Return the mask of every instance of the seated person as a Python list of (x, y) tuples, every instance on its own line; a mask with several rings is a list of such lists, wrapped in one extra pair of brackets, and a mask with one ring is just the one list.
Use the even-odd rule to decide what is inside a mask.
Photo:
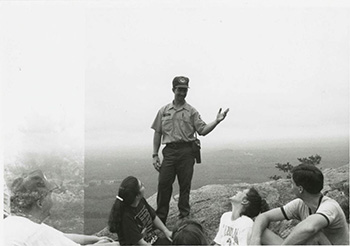
[(175, 245), (208, 245), (208, 241), (207, 240), (202, 226), (197, 222), (193, 220), (185, 219), (181, 220), (180, 221), (180, 222), (176, 224), (173, 231), (172, 240), (173, 240), (172, 244)]
[[(123, 180), (110, 213), (108, 224), (110, 232), (117, 233), (121, 245), (134, 245), (171, 244), (171, 238), (172, 232), (168, 230), (161, 220), (156, 215), (154, 210), (147, 202), (144, 197), (144, 192), (145, 188), (140, 180), (132, 176), (129, 176)], [(154, 227), (160, 230), (164, 233), (165, 237), (159, 237), (154, 229)]]
[(219, 230), (214, 240), (216, 245), (247, 245), (250, 235), (253, 224), (253, 218), (257, 216), (261, 212), (268, 210), (268, 206), (265, 200), (261, 198), (261, 197), (255, 188), (252, 188), (239, 192), (234, 196), (230, 198), (232, 208), (232, 212), (227, 212), (223, 214), (220, 220)]
[(65, 234), (50, 226), (43, 223), (44, 220), (50, 215), (50, 211), (53, 205), (53, 201), (51, 196), (53, 191), (58, 188), (58, 187), (49, 182), (41, 171), (37, 170), (14, 180), (11, 189), (11, 215), (10, 215), (4, 219), (4, 241), (6, 246), (49, 246), (79, 246), (80, 244), (89, 245), (97, 243), (102, 243), (98, 245), (120, 245), (117, 243), (107, 243), (112, 241), (104, 237), (88, 236), (76, 234)]
[[(316, 166), (309, 164), (300, 164), (292, 169), (292, 176), (291, 180), (292, 184), (291, 190), (297, 198), (280, 208), (276, 208), (261, 214), (256, 219), (253, 227), (250, 245), (273, 244), (283, 245), (306, 244), (318, 244), (349, 245), (349, 230), (343, 210), (336, 201), (326, 196), (322, 196), (323, 182), (324, 178), (322, 173)], [(296, 219), (301, 221), (293, 230), (287, 238), (283, 239), (266, 228), (271, 221), (281, 221), (285, 219)]]

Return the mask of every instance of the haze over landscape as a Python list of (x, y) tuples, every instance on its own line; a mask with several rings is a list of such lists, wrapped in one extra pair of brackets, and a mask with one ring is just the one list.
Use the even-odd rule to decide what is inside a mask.
[(190, 88), (187, 99), (189, 103), (196, 107), (205, 121), (209, 122), (214, 119), (219, 108), (231, 108), (228, 117), (214, 132), (206, 137), (206, 144), (214, 147), (229, 143), (240, 144), (271, 141), (316, 140), (323, 138), (348, 138), (349, 128), (349, 36), (348, 31), (349, 9), (326, 1), (318, 4), (314, 1), (273, 1), (263, 4), (223, 1), (219, 4), (213, 1), (187, 1), (179, 6), (177, 1), (153, 1), (148, 4), (137, 1), (88, 1), (90, 3), (57, 1), (51, 2), (3, 2), (1, 10), (2, 33), (6, 33), (1, 40), (3, 123), (6, 153), (20, 149), (39, 150), (63, 148), (112, 146), (118, 148), (151, 145), (153, 132), (150, 126), (159, 108), (172, 100), (171, 81), (175, 75), (187, 75), (190, 79)]
[[(201, 138), (203, 145), (203, 164), (196, 166), (193, 189), (209, 183), (242, 182), (260, 182), (268, 180), (276, 162), (298, 163), (296, 158), (318, 154), (322, 156), (321, 167), (331, 167), (349, 163), (349, 8), (338, 1), (268, 1), (264, 4), (257, 1), (185, 1), (155, 1), (96, 1), (78, 2), (58, 1), (44, 2), (40, 1), (0, 2), (1, 34), (0, 45), (1, 115), (2, 132), (1, 145), (5, 174), (13, 175), (29, 168), (45, 166), (53, 178), (60, 179), (66, 187), (85, 188), (85, 232), (91, 233), (102, 227), (119, 183), (127, 175), (132, 174), (143, 178), (147, 188), (147, 197), (155, 193), (157, 175), (151, 165), (153, 131), (150, 127), (159, 108), (172, 100), (171, 82), (174, 76), (183, 75), (190, 77), (190, 88), (186, 100), (197, 109), (206, 122), (213, 121), (219, 108), (231, 108), (227, 118), (209, 135)], [(64, 180), (64, 173), (70, 171), (69, 180)], [(66, 225), (67, 230), (77, 230)], [(75, 171), (74, 164), (81, 169)], [(14, 177), (5, 176), (6, 181)], [(65, 164), (71, 168), (64, 170)], [(98, 209), (101, 214), (94, 214)], [(103, 196), (100, 200), (96, 194)]]

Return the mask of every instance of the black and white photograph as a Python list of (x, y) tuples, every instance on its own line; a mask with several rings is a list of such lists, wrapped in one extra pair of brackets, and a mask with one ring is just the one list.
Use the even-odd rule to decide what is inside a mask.
[(1, 138), (0, 142), (2, 215), (0, 244), (12, 246), (83, 245), (303, 245), (309, 244), (349, 245), (349, 132), (350, 4), (345, 1), (313, 1), (269, 0), (263, 1), (165, 0), (69, 1), (0, 1), (0, 116)]

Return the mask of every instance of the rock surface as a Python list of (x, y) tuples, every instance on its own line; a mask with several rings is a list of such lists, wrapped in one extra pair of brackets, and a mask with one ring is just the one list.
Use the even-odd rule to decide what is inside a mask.
[[(254, 186), (258, 191), (264, 197), (271, 208), (279, 207), (283, 205), (294, 198), (290, 191), (291, 183), (289, 179), (280, 179), (280, 180), (261, 183), (250, 184), (246, 183), (219, 185), (210, 185), (204, 186), (196, 190), (192, 190), (190, 195), (191, 213), (191, 218), (201, 223), (206, 230), (209, 241), (212, 241), (216, 234), (219, 224), (221, 215), (226, 212), (231, 210), (231, 205), (228, 198), (232, 196), (239, 191)], [(323, 193), (339, 202), (344, 210), (349, 221), (349, 164), (338, 168), (329, 168), (322, 170), (325, 178)], [(270, 228), (284, 238), (289, 235), (292, 228), (299, 222), (293, 221), (284, 221), (270, 224)], [(178, 211), (177, 204), (178, 194), (172, 197), (170, 204), (170, 209), (167, 223), (167, 227), (171, 230), (177, 221)], [(106, 228), (96, 234), (109, 236), (115, 239), (118, 237), (114, 234), (110, 234)], [(156, 194), (147, 199), (150, 205), (156, 209)]]

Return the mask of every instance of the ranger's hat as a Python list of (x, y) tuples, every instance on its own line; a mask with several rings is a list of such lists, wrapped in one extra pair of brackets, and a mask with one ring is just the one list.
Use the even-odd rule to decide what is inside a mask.
[(189, 88), (189, 78), (182, 76), (178, 76), (174, 78), (172, 84), (173, 82), (173, 88)]

